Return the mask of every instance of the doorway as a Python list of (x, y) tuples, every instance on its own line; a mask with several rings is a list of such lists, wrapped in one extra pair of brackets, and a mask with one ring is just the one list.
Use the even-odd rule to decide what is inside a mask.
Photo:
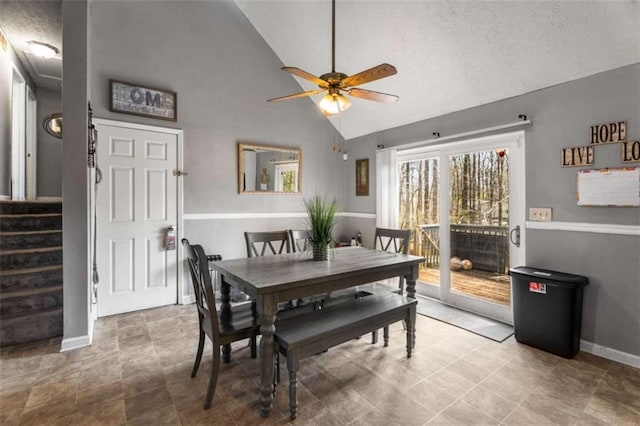
[(25, 80), (19, 72), (14, 67), (12, 79), (11, 112), (12, 114), (11, 123), (11, 199), (17, 201), (21, 201), (25, 199), (25, 178), (26, 126), (26, 84)]
[(418, 293), (457, 307), (512, 324), (511, 296), (508, 270), (511, 265), (524, 264), (524, 131), (494, 136), (486, 137), (439, 146), (397, 152), (398, 218), (400, 228), (414, 230), (409, 252), (426, 258), (421, 268), (417, 288)]
[[(171, 129), (94, 119), (97, 132), (97, 166), (101, 170), (102, 180), (97, 186), (96, 215), (97, 228), (96, 254), (97, 266), (100, 277), (97, 295), (97, 317), (179, 303), (179, 286), (181, 246), (178, 242), (181, 234), (181, 202), (182, 192), (177, 171), (181, 160), (182, 130)], [(176, 233), (173, 247), (166, 247), (166, 233), (171, 226)]]

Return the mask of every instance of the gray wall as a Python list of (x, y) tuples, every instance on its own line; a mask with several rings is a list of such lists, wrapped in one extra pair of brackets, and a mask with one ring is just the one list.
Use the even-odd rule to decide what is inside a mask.
[(62, 1), (62, 16), (64, 28), (63, 41), (64, 58), (63, 91), (64, 142), (62, 151), (63, 225), (63, 283), (64, 297), (63, 301), (64, 321), (63, 338), (67, 340), (88, 335), (90, 328), (89, 278), (88, 235), (88, 190), (86, 146), (87, 140), (87, 105), (89, 89), (87, 77), (90, 52), (87, 31), (89, 8), (86, 0)]
[(10, 186), (11, 178), (11, 97), (12, 77), (13, 69), (8, 54), (0, 49), (0, 196), (10, 196), (11, 192)]
[[(386, 147), (429, 139), (435, 130), (445, 136), (517, 121), (517, 114), (526, 114), (534, 123), (526, 131), (526, 207), (552, 207), (554, 221), (640, 226), (640, 208), (578, 207), (576, 203), (576, 168), (560, 168), (562, 147), (589, 145), (589, 126), (612, 121), (627, 120), (629, 140), (640, 139), (640, 64), (629, 66), (516, 97), (347, 141), (349, 155), (348, 188), (354, 188), (353, 162), (357, 158), (371, 158), (370, 166), (375, 171), (375, 146), (382, 143)], [(586, 275), (591, 281), (585, 292), (582, 338), (591, 342), (640, 356), (640, 237), (633, 236), (551, 231), (527, 229), (527, 261), (528, 265)], [(620, 167), (620, 144), (596, 147), (594, 168)], [(352, 190), (346, 190), (347, 210), (355, 212), (375, 213), (375, 178), (370, 197), (355, 197)], [(353, 218), (345, 222), (345, 232), (362, 231), (364, 236), (373, 235), (376, 221)]]
[[(266, 99), (300, 91), (300, 85), (289, 75), (281, 71), (282, 63), (246, 19), (233, 2), (123, 2), (97, 1), (92, 4), (91, 26), (92, 46), (91, 98), (95, 117), (184, 129), (184, 170), (190, 174), (184, 178), (184, 212), (210, 214), (229, 213), (304, 212), (303, 198), (318, 193), (333, 196), (343, 205), (343, 160), (331, 148), (336, 131), (309, 98), (274, 104), (267, 103)], [(302, 195), (239, 195), (237, 180), (237, 142), (257, 143), (302, 148)], [(110, 78), (177, 91), (178, 119), (177, 123), (109, 112), (108, 82)], [(208, 251), (217, 251), (220, 244), (226, 247), (225, 256), (243, 256), (245, 252), (242, 231), (253, 225), (245, 219), (232, 221), (224, 225), (225, 235), (236, 235), (228, 239), (217, 233), (222, 223), (220, 219), (186, 220), (184, 236), (203, 244)], [(276, 229), (284, 224), (266, 219), (260, 229)]]
[(40, 88), (38, 91), (37, 118), (37, 196), (61, 197), (62, 193), (62, 148), (63, 140), (54, 137), (48, 134), (41, 125), (45, 117), (51, 114), (62, 112), (62, 95), (61, 91)]

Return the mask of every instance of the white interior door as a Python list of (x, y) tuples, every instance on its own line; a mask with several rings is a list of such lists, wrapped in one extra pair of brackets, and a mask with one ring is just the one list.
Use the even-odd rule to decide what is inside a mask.
[(27, 200), (35, 200), (37, 196), (37, 99), (31, 90), (27, 85), (26, 126), (26, 196)]
[(164, 243), (166, 229), (170, 226), (177, 230), (177, 177), (173, 176), (173, 170), (177, 170), (178, 146), (178, 134), (153, 130), (150, 126), (140, 130), (122, 126), (97, 124), (98, 138), (97, 143), (98, 165), (102, 171), (103, 179), (97, 189), (97, 261), (100, 280), (98, 287), (98, 317), (177, 303), (177, 250), (166, 251)]

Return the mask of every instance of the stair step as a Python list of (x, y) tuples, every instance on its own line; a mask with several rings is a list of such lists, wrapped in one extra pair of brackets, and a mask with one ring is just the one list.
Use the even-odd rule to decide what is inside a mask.
[(26, 314), (53, 308), (61, 308), (63, 301), (63, 286), (59, 285), (54, 287), (35, 289), (30, 289), (17, 292), (0, 294), (0, 318), (4, 321), (9, 318), (18, 316), (22, 316)]
[(0, 215), (19, 214), (48, 213), (62, 213), (62, 202), (42, 202), (38, 201), (34, 202), (30, 201), (2, 201), (0, 204)]
[(0, 322), (0, 347), (29, 342), (61, 336), (63, 332), (63, 312), (62, 308), (52, 308), (43, 310), (36, 312), (31, 312), (21, 316), (4, 319)]
[(0, 215), (0, 231), (5, 232), (32, 231), (49, 230), (57, 230), (62, 229), (62, 214), (56, 213), (48, 213), (44, 214), (32, 214), (10, 215)]
[(10, 250), (24, 248), (49, 247), (62, 246), (62, 230), (55, 230), (51, 231), (38, 231), (16, 232), (0, 232), (0, 250)]
[(48, 248), (36, 249), (16, 250), (4, 252), (0, 252), (0, 268), (4, 271), (19, 269), (30, 268), (41, 266), (61, 265), (63, 260), (62, 247), (50, 247)]
[(61, 265), (41, 267), (16, 270), (0, 271), (0, 292), (10, 292), (21, 291), (33, 288), (44, 288), (58, 285), (63, 282), (63, 269)]

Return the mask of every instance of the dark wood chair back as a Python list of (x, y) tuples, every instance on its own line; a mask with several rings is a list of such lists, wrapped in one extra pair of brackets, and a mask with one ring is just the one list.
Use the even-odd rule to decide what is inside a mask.
[[(412, 230), (407, 230), (383, 228), (376, 228), (375, 232), (374, 249), (377, 249), (385, 251), (392, 251), (396, 253), (408, 254), (409, 242)], [(399, 277), (398, 282), (399, 293), (403, 295), (404, 285), (404, 277)]]
[(214, 345), (219, 343), (219, 330), (218, 315), (216, 309), (215, 296), (208, 267), (208, 263), (206, 255), (201, 245), (191, 245), (187, 239), (182, 239), (182, 242), (189, 267), (195, 294), (199, 320), (201, 328), (209, 337)]
[(379, 249), (385, 251), (393, 251), (396, 253), (408, 254), (409, 242), (411, 235), (411, 230), (404, 230), (384, 228), (376, 228), (374, 244), (374, 249)]
[(287, 230), (282, 231), (262, 232), (244, 232), (247, 254), (248, 257), (257, 257), (267, 255), (274, 255), (286, 253), (290, 253), (291, 249)]
[(311, 247), (310, 244), (310, 231), (306, 230), (289, 230), (290, 245), (293, 252), (302, 252), (307, 250)]

